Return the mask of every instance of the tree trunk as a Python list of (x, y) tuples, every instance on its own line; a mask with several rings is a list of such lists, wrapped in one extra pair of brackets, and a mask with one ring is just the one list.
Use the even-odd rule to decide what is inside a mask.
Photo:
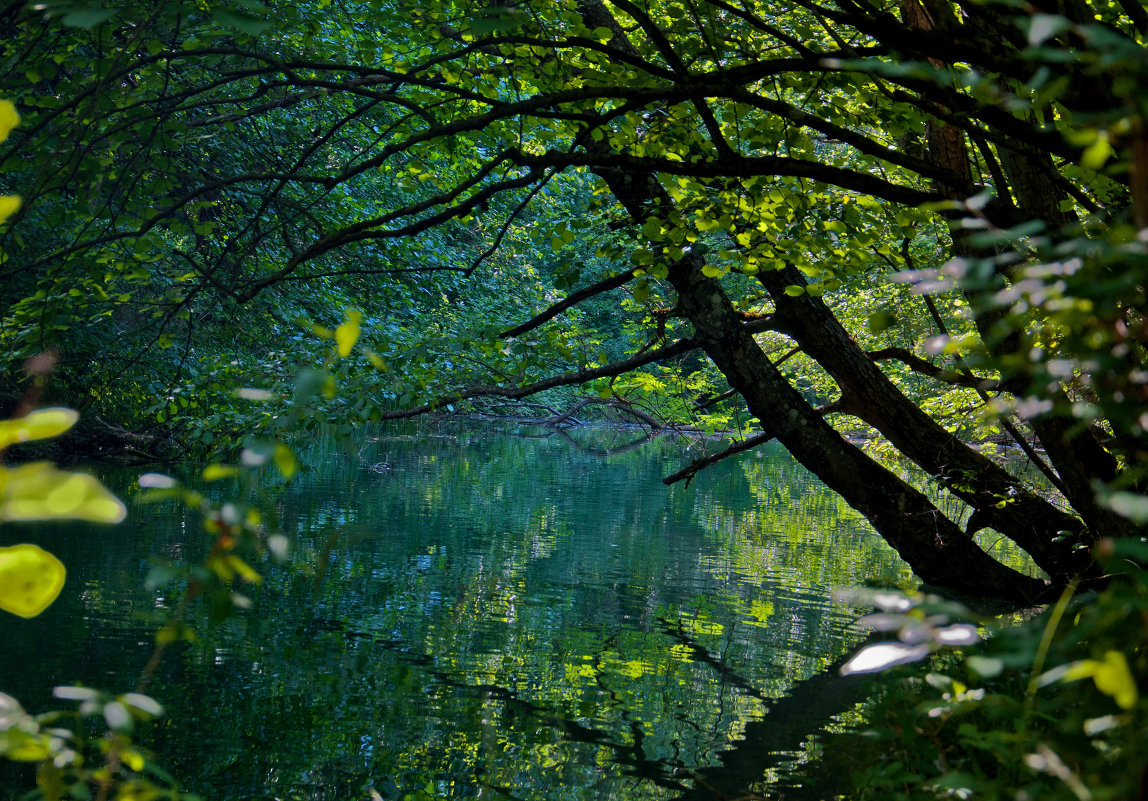
[[(733, 387), (742, 395), (750, 412), (804, 465), (864, 516), (925, 582), (967, 593), (1022, 599), (1033, 599), (1045, 589), (1044, 582), (1026, 576), (995, 561), (930, 502), (928, 498), (841, 437), (770, 362), (743, 323), (718, 281), (702, 275), (703, 259), (692, 253), (669, 265), (668, 279), (678, 294), (679, 310), (696, 328), (696, 340)], [(671, 201), (660, 186), (650, 177), (604, 170), (600, 174), (615, 195), (636, 221), (657, 210), (665, 215)]]
[(791, 267), (783, 270), (759, 273), (758, 278), (774, 299), (778, 321), (783, 331), (793, 337), (803, 351), (825, 368), (840, 388), (846, 411), (873, 426), (907, 457), (939, 480), (953, 493), (973, 507), (977, 519), (1013, 540), (1056, 580), (1062, 581), (1085, 569), (1089, 562), (1087, 550), (1079, 549), (1075, 536), (1053, 541), (1059, 532), (1081, 533), (1082, 523), (1026, 489), (1003, 468), (951, 434), (904, 395), (849, 335), (845, 328), (821, 299), (804, 294), (793, 298), (785, 293), (785, 286), (806, 284), (801, 273)]

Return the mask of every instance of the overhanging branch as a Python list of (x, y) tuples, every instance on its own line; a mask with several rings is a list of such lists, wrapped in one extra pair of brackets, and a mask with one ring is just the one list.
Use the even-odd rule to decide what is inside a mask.
[(888, 347), (879, 350), (867, 351), (867, 355), (875, 361), (892, 360), (900, 361), (914, 371), (928, 376), (946, 384), (986, 391), (1000, 391), (999, 382), (993, 379), (980, 378), (970, 373), (966, 374), (943, 369), (920, 357), (903, 347)]
[(740, 442), (720, 452), (695, 461), (685, 468), (663, 479), (663, 484), (670, 485), (683, 480), (687, 480), (687, 485), (694, 475), (704, 469), (720, 461), (758, 446), (773, 439), (774, 435), (767, 432), (763, 432)]
[(520, 325), (500, 333), (499, 338), (507, 338), (519, 336), (534, 329), (553, 318), (562, 312), (592, 297), (622, 286), (634, 278), (636, 268), (606, 279), (577, 291)]
[(586, 368), (548, 378), (519, 387), (494, 386), (471, 388), (406, 410), (381, 411), (378, 419), (406, 419), (436, 411), (456, 402), (483, 397), (501, 397), (511, 399), (521, 399), (556, 387), (578, 385), (601, 378), (616, 377), (640, 367), (684, 354), (699, 346), (693, 339), (681, 339), (662, 348), (640, 354), (621, 361), (595, 368)]

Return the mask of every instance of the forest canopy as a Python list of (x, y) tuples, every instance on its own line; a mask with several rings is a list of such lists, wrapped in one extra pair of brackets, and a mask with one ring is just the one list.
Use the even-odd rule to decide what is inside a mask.
[[(1098, 540), (1136, 535), (1147, 518), (1148, 376), (1144, 366), (1148, 204), (1145, 53), (1148, 14), (1136, 0), (793, 1), (782, 5), (741, 0), (529, 2), (313, 2), (267, 8), (251, 2), (65, 3), (8, 4), (1, 13), (3, 93), (21, 117), (0, 154), (0, 189), (21, 199), (0, 230), (0, 329), (10, 411), (22, 396), (21, 363), (45, 351), (58, 355), (47, 398), (76, 407), (106, 435), (198, 453), (247, 439), (458, 408), (494, 410), (541, 396), (551, 409), (594, 397), (673, 422), (737, 431), (734, 451), (775, 439), (867, 519), (926, 582), (969, 592), (1037, 598), (1048, 586), (993, 559), (973, 537), (986, 528), (1012, 539), (1056, 585), (1097, 574), (1091, 550)], [(890, 457), (929, 477), (930, 494), (905, 479)], [(943, 512), (937, 494), (959, 498), (961, 513)]]

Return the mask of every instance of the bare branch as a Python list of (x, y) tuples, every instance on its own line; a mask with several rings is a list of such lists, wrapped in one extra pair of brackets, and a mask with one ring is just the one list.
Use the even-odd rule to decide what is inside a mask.
[(695, 461), (685, 468), (663, 479), (663, 484), (670, 485), (683, 480), (687, 480), (687, 485), (694, 475), (703, 469), (725, 459), (751, 449), (771, 440), (775, 437), (772, 433), (765, 432), (746, 439), (718, 453)]
[(678, 161), (621, 154), (591, 153), (568, 154), (549, 151), (544, 154), (530, 154), (519, 151), (510, 151), (509, 158), (518, 165), (538, 168), (549, 167), (583, 166), (598, 170), (612, 170), (632, 174), (660, 174), (708, 178), (719, 178), (764, 176), (808, 178), (845, 189), (853, 190), (898, 203), (914, 206), (946, 200), (948, 196), (943, 193), (894, 183), (871, 174), (808, 160), (782, 156), (756, 157), (721, 157), (705, 161)]
[(515, 337), (534, 329), (553, 318), (562, 312), (590, 298), (624, 285), (634, 278), (636, 268), (604, 280), (575, 292), (529, 320), (498, 335), (501, 338)]
[(941, 368), (901, 347), (888, 347), (873, 351), (867, 351), (867, 355), (875, 361), (892, 360), (900, 361), (915, 372), (923, 374), (949, 385), (984, 390), (999, 391), (999, 382), (993, 379), (980, 378), (970, 373), (964, 374)]
[(406, 419), (432, 412), (459, 401), (483, 397), (498, 397), (516, 399), (527, 397), (555, 387), (583, 384), (600, 378), (615, 377), (643, 366), (684, 354), (698, 347), (693, 339), (682, 339), (656, 350), (637, 355), (625, 360), (596, 368), (585, 368), (517, 387), (493, 386), (467, 389), (410, 409), (380, 412), (380, 419)]

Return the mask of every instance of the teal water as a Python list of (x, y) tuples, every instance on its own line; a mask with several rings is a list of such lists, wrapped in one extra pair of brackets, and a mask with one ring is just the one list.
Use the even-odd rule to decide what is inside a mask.
[[(257, 563), (264, 581), (246, 590), (252, 609), (213, 627), (202, 605), (191, 608), (198, 641), (170, 649), (149, 691), (169, 713), (138, 736), (185, 789), (215, 801), (356, 801), (371, 798), (640, 799), (680, 797), (694, 789), (696, 773), (746, 753), (746, 726), (769, 720), (772, 703), (824, 669), (857, 641), (852, 612), (828, 600), (831, 587), (877, 579), (910, 585), (909, 571), (856, 514), (777, 448), (723, 462), (684, 486), (665, 487), (660, 480), (700, 453), (700, 444), (664, 438), (631, 448), (637, 433), (596, 433), (578, 440), (471, 433), (385, 437), (319, 454), (319, 465), (264, 501), (270, 519), (294, 544), (288, 564)], [(0, 687), (34, 712), (62, 706), (49, 695), (54, 685), (81, 683), (123, 693), (132, 690), (151, 652), (155, 628), (175, 603), (173, 589), (147, 590), (144, 581), (155, 559), (201, 560), (207, 538), (195, 511), (172, 505), (137, 505), (128, 474), (105, 477), (130, 504), (129, 520), (117, 527), (3, 529), (2, 543), (32, 540), (53, 551), (69, 566), (69, 582), (53, 607), (34, 621), (0, 618)], [(12, 799), (33, 786), (29, 771), (7, 765), (0, 774)], [(214, 493), (240, 492), (236, 486), (213, 485)]]

